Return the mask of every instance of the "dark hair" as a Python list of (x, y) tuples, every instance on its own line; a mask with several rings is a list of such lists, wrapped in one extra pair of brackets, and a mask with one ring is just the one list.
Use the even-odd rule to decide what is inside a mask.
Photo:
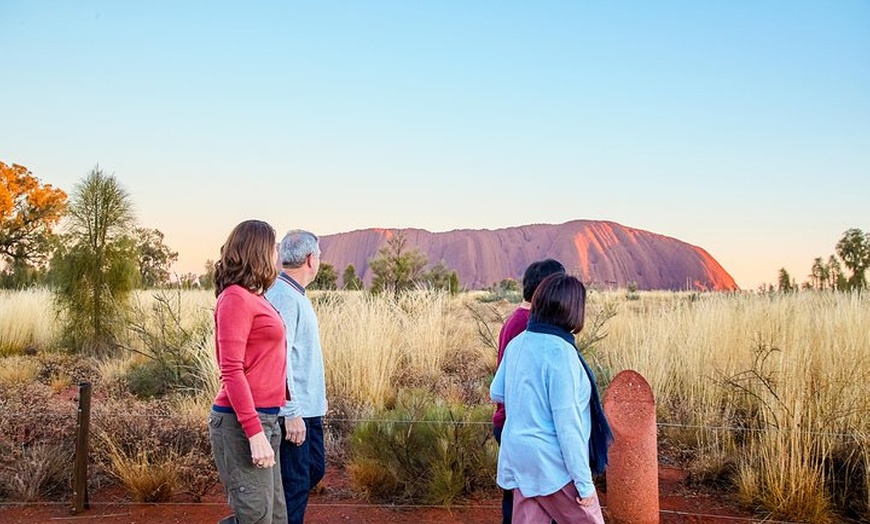
[(565, 268), (561, 263), (553, 259), (548, 259), (535, 262), (529, 265), (525, 271), (522, 279), (523, 291), (523, 299), (530, 302), (536, 289), (545, 278), (553, 274), (561, 273), (565, 273)]
[(571, 333), (579, 333), (584, 326), (586, 290), (581, 281), (575, 277), (562, 273), (558, 273), (549, 276), (542, 281), (532, 298), (530, 314), (532, 318), (538, 322), (557, 326)]
[(259, 220), (247, 220), (239, 224), (234, 228), (221, 248), (221, 258), (215, 265), (215, 288), (216, 296), (230, 285), (237, 284), (253, 292), (262, 293), (272, 285), (278, 276), (274, 258), (276, 242), (276, 231), (267, 223)]

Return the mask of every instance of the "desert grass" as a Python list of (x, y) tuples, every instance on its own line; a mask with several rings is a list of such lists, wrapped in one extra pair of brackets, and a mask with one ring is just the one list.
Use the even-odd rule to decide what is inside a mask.
[(124, 486), (133, 496), (137, 502), (167, 502), (178, 488), (179, 482), (179, 471), (177, 462), (174, 456), (170, 455), (158, 459), (146, 450), (140, 450), (134, 454), (128, 454), (115, 445), (111, 438), (102, 437), (102, 444), (107, 448), (111, 466), (110, 471)]
[(19, 356), (9, 356), (0, 358), (0, 386), (11, 387), (22, 386), (36, 381), (41, 368), (40, 363), (31, 357)]
[(486, 376), (485, 368), (494, 366), (494, 357), (477, 334), (474, 320), (466, 309), (468, 298), (452, 298), (444, 292), (419, 291), (396, 297), (390, 294), (373, 295), (365, 292), (341, 292), (314, 296), (326, 366), (326, 382), (331, 397), (346, 399), (352, 404), (378, 410), (394, 401), (399, 388), (405, 386), (430, 386), (435, 389), (445, 373), (445, 367), (471, 367), (469, 380), (480, 380)]
[(691, 295), (647, 305), (621, 307), (598, 356), (611, 370), (635, 369), (648, 378), (658, 401), (660, 421), (693, 427), (694, 445), (734, 456), (738, 450), (736, 484), (742, 499), (780, 518), (824, 522), (830, 510), (832, 495), (826, 487), (836, 483), (824, 466), (833, 450), (852, 445), (854, 453), (867, 455), (868, 441), (859, 437), (870, 432), (870, 396), (866, 385), (870, 377), (870, 303), (866, 294), (806, 293), (780, 295), (722, 294)]
[(26, 351), (35, 351), (53, 348), (57, 343), (60, 333), (60, 326), (55, 317), (51, 293), (48, 289), (32, 288), (20, 291), (0, 290), (0, 356), (20, 354)]
[[(843, 508), (839, 485), (847, 489), (854, 518), (870, 518), (870, 443), (870, 397), (867, 386), (870, 377), (870, 295), (811, 292), (789, 294), (640, 292), (629, 300), (624, 291), (590, 292), (588, 324), (596, 312), (611, 310), (587, 354), (603, 386), (619, 371), (632, 368), (646, 377), (656, 395), (662, 439), (677, 443), (699, 458), (693, 466), (702, 475), (725, 476), (746, 503), (776, 518), (821, 522), (831, 518), (833, 507)], [(360, 415), (392, 407), (400, 390), (410, 387), (429, 389), (451, 401), (485, 405), (495, 358), (492, 338), (515, 305), (507, 302), (482, 303), (473, 292), (453, 297), (441, 293), (421, 291), (397, 297), (359, 292), (311, 292), (319, 320), (330, 405), (352, 406), (351, 414)], [(27, 345), (51, 346), (58, 336), (53, 318), (43, 308), (50, 307), (50, 297), (37, 291), (0, 294), (0, 348), (21, 348)], [(212, 382), (179, 404), (177, 408), (193, 417), (206, 412), (218, 385), (212, 333), (196, 352), (196, 364)], [(214, 297), (209, 291), (186, 291), (179, 297), (183, 324), (210, 323)], [(27, 328), (22, 336), (11, 337), (18, 310)], [(105, 375), (121, 375), (127, 363), (104, 364)], [(147, 306), (154, 292), (140, 292), (139, 303)], [(2, 365), (0, 371), (19, 373), (15, 366)]]

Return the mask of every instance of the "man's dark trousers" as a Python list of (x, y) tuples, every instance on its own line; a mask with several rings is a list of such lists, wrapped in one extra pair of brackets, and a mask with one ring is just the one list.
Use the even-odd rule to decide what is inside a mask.
[(325, 474), (325, 459), (322, 417), (303, 418), (306, 428), (306, 437), (302, 444), (298, 446), (286, 440), (286, 430), (282, 417), (281, 422), (282, 436), (280, 456), (282, 481), (287, 508), (288, 524), (302, 524), (309, 497), (309, 492), (318, 484)]

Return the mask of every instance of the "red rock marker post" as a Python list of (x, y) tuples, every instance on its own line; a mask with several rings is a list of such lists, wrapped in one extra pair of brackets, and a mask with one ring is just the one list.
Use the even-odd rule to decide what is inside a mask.
[(638, 372), (626, 370), (619, 373), (608, 387), (604, 401), (604, 409), (614, 436), (614, 441), (609, 450), (609, 462), (606, 471), (608, 522), (619, 524), (656, 524), (660, 523), (656, 423), (656, 408), (653, 393), (647, 381)]

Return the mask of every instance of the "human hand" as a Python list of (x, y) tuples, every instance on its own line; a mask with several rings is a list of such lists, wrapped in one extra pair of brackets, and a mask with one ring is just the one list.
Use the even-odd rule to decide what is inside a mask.
[(579, 497), (579, 496), (575, 498), (575, 502), (579, 505), (583, 507), (588, 507), (592, 505), (595, 499), (595, 494), (594, 492), (591, 496), (584, 498)]
[(275, 466), (275, 456), (274, 451), (263, 431), (249, 437), (249, 441), (252, 457), (252, 461), (254, 465), (260, 468), (265, 468)]
[(306, 427), (302, 417), (293, 417), (295, 418), (285, 417), (284, 422), (286, 435), (285, 439), (290, 442), (298, 446), (302, 444), (306, 437)]

